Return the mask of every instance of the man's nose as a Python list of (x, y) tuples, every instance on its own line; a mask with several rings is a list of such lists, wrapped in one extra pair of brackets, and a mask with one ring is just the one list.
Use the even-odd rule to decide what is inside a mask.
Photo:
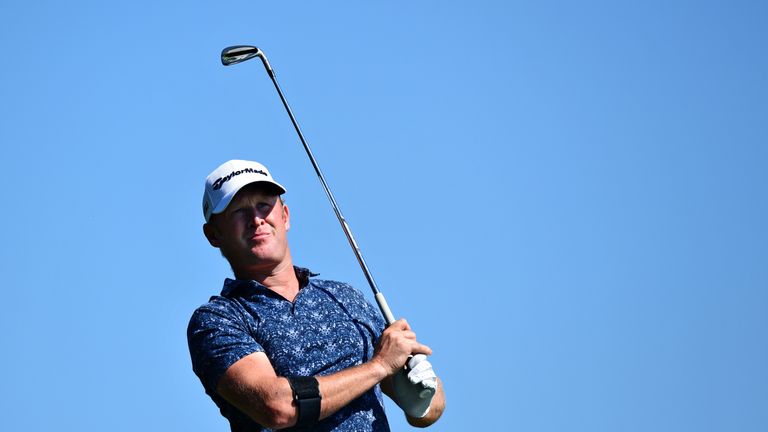
[(250, 223), (254, 226), (256, 226), (260, 225), (264, 223), (264, 215), (261, 214), (256, 210), (255, 209), (250, 213), (249, 218)]

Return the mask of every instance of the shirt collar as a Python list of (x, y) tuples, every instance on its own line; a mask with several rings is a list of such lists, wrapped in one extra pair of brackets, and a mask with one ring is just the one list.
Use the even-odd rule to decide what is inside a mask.
[[(268, 289), (268, 288), (254, 280), (226, 278), (220, 295), (224, 297), (229, 297), (233, 296), (235, 292), (241, 289), (251, 288), (254, 289)], [(299, 288), (302, 289), (308, 285), (310, 277), (314, 277), (319, 275), (319, 273), (315, 273), (306, 268), (294, 266), (294, 270), (299, 283)]]

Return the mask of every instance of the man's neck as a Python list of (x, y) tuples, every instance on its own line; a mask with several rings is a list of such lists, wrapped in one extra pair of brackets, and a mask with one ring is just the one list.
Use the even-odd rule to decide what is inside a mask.
[(237, 279), (254, 280), (288, 300), (293, 301), (299, 290), (299, 282), (291, 261), (287, 260), (277, 266), (266, 271), (261, 269), (248, 269), (235, 271), (235, 276)]

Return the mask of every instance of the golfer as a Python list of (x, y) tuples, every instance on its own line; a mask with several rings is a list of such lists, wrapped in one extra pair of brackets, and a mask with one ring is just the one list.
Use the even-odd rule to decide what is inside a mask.
[(431, 354), (431, 348), (420, 343), (406, 321), (402, 319), (387, 327), (379, 312), (354, 288), (344, 283), (316, 278), (317, 274), (293, 264), (287, 237), (290, 226), (290, 213), (281, 196), (287, 190), (273, 179), (267, 168), (257, 162), (233, 160), (221, 165), (207, 177), (203, 201), (204, 233), (209, 242), (229, 261), (235, 279), (226, 278), (222, 291), (192, 313), (187, 334), (193, 370), (234, 431), (262, 431), (287, 428), (317, 431), (389, 431), (382, 395), (382, 391), (399, 405), (411, 425), (425, 427), (436, 422), (444, 410), (445, 400), (442, 386), (425, 355)]

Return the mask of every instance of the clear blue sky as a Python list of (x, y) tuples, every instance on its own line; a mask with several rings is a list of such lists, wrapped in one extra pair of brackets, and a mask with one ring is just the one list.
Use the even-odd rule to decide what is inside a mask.
[[(287, 188), (293, 221), (290, 237), (295, 261), (330, 278), (350, 281), (372, 297), (268, 77), (257, 62), (224, 69), (217, 56), (225, 45), (254, 44), (264, 49), (394, 314), (408, 318), (422, 340), (434, 348), (433, 364), (445, 383), (449, 407), (435, 430), (585, 431), (768, 431), (768, 4), (760, 1), (472, 1), (384, 2), (0, 1), (0, 160), (3, 176), (1, 269), (3, 348), (0, 358), (0, 431), (224, 431), (228, 428), (191, 370), (184, 333), (191, 311), (218, 291), (230, 269), (202, 235), (201, 197), (204, 177), (221, 162), (235, 157), (262, 161)], [(394, 431), (407, 428), (394, 404), (387, 405)]]

